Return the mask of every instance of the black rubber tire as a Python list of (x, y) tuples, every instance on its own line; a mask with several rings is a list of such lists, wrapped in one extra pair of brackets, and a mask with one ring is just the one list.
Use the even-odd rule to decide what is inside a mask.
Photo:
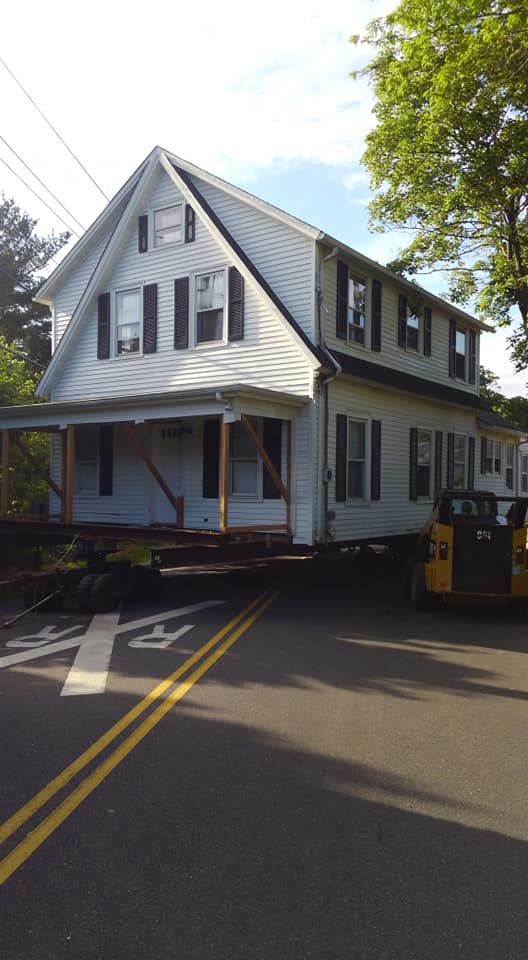
[(88, 613), (93, 612), (92, 601), (91, 596), (93, 584), (97, 577), (95, 574), (86, 574), (78, 584), (76, 592), (76, 599), (80, 610), (84, 613)]
[(109, 573), (105, 573), (96, 576), (91, 587), (90, 599), (92, 612), (99, 613), (111, 612), (119, 604), (120, 594), (119, 588), (113, 575)]

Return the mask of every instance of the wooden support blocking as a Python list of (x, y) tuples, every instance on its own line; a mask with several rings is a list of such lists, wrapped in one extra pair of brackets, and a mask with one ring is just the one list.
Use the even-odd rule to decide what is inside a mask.
[(73, 519), (74, 466), (75, 458), (75, 428), (73, 424), (69, 424), (63, 434), (62, 463), (63, 477), (62, 490), (63, 490), (61, 518), (64, 523), (71, 523)]
[(137, 432), (134, 426), (130, 423), (124, 422), (122, 426), (132, 445), (149, 470), (176, 512), (176, 521), (178, 525), (183, 526), (183, 497), (175, 496), (169, 487), (145, 449)]
[(7, 517), (9, 502), (9, 479), (8, 475), (9, 465), (9, 430), (5, 429), (1, 431), (1, 475), (0, 498), (0, 516), (3, 518)]
[(228, 505), (229, 483), (229, 459), (230, 437), (230, 424), (225, 422), (222, 418), (220, 425), (220, 455), (219, 478), (219, 527), (222, 532), (226, 532), (228, 521)]
[(276, 469), (261, 442), (248, 416), (242, 413), (241, 421), (270, 476), (272, 481), (288, 507), (290, 503), (290, 496), (289, 492), (284, 485)]

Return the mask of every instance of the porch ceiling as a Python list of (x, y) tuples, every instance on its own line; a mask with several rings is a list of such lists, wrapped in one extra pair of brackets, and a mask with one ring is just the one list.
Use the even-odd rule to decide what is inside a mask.
[(0, 408), (0, 429), (59, 429), (70, 424), (116, 422), (128, 421), (137, 422), (152, 422), (179, 418), (225, 415), (226, 419), (238, 419), (242, 413), (290, 419), (294, 419), (298, 409), (311, 402), (312, 398), (240, 384), (235, 384), (213, 388), (122, 397), (114, 397), (84, 401), (56, 401)]

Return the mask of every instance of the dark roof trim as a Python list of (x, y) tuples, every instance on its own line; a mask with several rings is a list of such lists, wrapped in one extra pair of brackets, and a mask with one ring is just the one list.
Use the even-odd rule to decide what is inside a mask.
[(320, 364), (329, 369), (335, 366), (332, 356), (327, 350), (314, 344), (267, 282), (253, 262), (240, 246), (193, 182), (189, 174), (174, 163), (170, 161), (178, 175), (183, 181), (198, 203), (251, 274), (259, 285), (266, 293), (280, 312), (316, 358)]
[(340, 364), (343, 374), (349, 375), (368, 380), (379, 384), (433, 399), (450, 403), (488, 413), (488, 409), (482, 400), (473, 394), (462, 391), (443, 384), (439, 384), (395, 369), (377, 364), (336, 351), (332, 351), (334, 356)]
[(479, 427), (484, 430), (487, 428), (490, 429), (506, 430), (511, 432), (515, 432), (526, 436), (528, 431), (519, 427), (507, 419), (492, 411), (485, 410), (479, 414)]

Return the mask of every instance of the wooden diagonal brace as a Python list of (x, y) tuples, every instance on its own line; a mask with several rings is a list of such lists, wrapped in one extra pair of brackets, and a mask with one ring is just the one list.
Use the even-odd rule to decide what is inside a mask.
[(13, 444), (17, 447), (33, 468), (38, 476), (45, 481), (57, 496), (62, 500), (64, 499), (64, 493), (45, 470), (43, 470), (37, 459), (31, 452), (24, 442), (16, 434), (13, 438)]
[(270, 475), (271, 479), (287, 506), (290, 506), (290, 495), (283, 483), (275, 467), (271, 461), (258, 436), (248, 416), (242, 413), (241, 421), (254, 446), (261, 458), (265, 467)]
[(144, 462), (165, 495), (173, 507), (176, 513), (178, 524), (183, 522), (182, 498), (174, 495), (145, 449), (133, 425), (126, 422), (122, 424), (124, 431), (128, 436), (133, 446), (138, 454)]

